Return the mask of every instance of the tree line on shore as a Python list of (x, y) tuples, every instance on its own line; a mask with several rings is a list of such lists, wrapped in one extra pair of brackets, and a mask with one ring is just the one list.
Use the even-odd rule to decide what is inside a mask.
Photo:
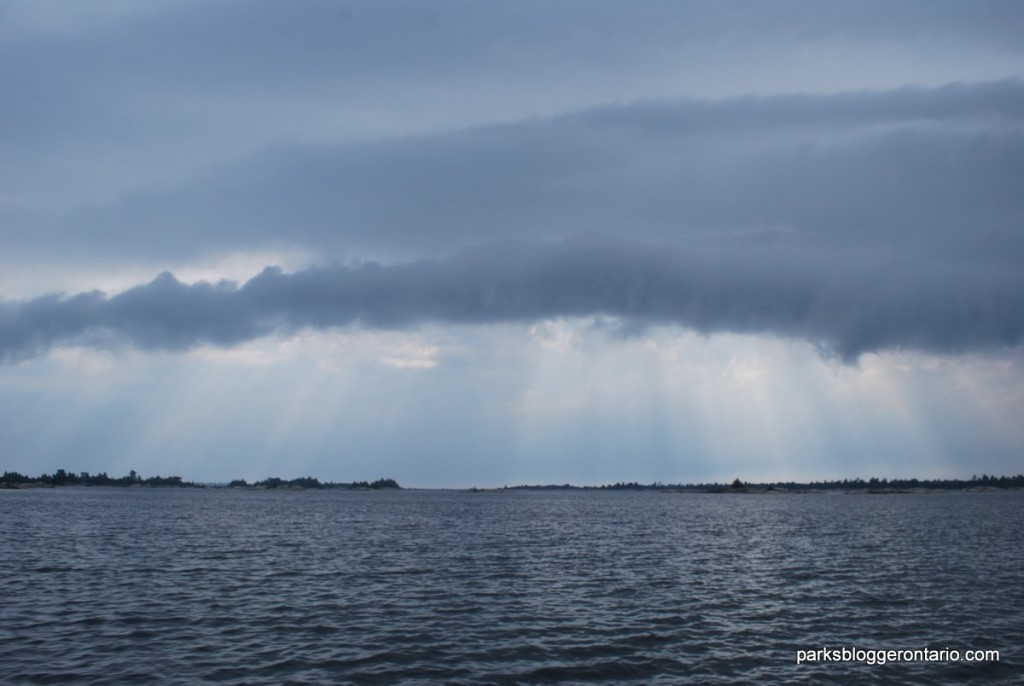
[(35, 477), (30, 477), (17, 472), (5, 471), (0, 480), (0, 484), (10, 485), (39, 484), (50, 486), (84, 485), (93, 486), (131, 486), (140, 485), (153, 487), (158, 486), (196, 487), (200, 485), (192, 482), (185, 481), (179, 476), (173, 476), (167, 477), (155, 476), (144, 479), (135, 470), (131, 470), (128, 475), (117, 477), (109, 477), (105, 471), (95, 475), (85, 471), (75, 473), (58, 468), (53, 474), (45, 474)]
[(753, 483), (735, 479), (730, 485), (715, 482), (682, 484), (624, 482), (595, 486), (576, 486), (571, 484), (553, 485), (530, 485), (504, 486), (508, 490), (578, 490), (674, 491), (718, 492), (787, 490), (791, 491), (882, 491), (924, 489), (947, 490), (965, 490), (973, 488), (1024, 488), (1024, 475), (1008, 476), (991, 476), (984, 474), (980, 477), (975, 475), (970, 479), (892, 479), (872, 477), (867, 480), (860, 478), (803, 482), (794, 481)]
[[(119, 477), (109, 477), (105, 471), (95, 475), (85, 471), (76, 473), (61, 468), (53, 473), (32, 477), (13, 471), (5, 471), (0, 480), (0, 486), (13, 487), (32, 485), (57, 486), (114, 486), (185, 487), (202, 488), (206, 485), (184, 480), (179, 476), (162, 477), (158, 476), (144, 478), (133, 469), (127, 475)], [(320, 481), (312, 476), (288, 480), (272, 477), (251, 484), (242, 479), (233, 480), (227, 486), (232, 487), (267, 489), (289, 488), (296, 489), (397, 489), (402, 488), (394, 479), (386, 478), (376, 480), (372, 482), (363, 481), (343, 482)]]

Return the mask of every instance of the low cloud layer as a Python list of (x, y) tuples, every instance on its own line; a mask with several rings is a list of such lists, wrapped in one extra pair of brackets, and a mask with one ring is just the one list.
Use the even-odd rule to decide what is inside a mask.
[(241, 286), (229, 282), (182, 284), (169, 273), (110, 298), (96, 291), (67, 297), (55, 295), (0, 303), (0, 354), (6, 363), (29, 358), (59, 344), (109, 346), (127, 343), (145, 349), (183, 350), (202, 344), (229, 346), (275, 332), (350, 326), (398, 328), (429, 322), (476, 324), (586, 316), (613, 316), (635, 325), (674, 324), (704, 333), (727, 332), (762, 333), (806, 340), (851, 362), (866, 352), (905, 349), (947, 353), (1018, 346), (1024, 335), (1024, 276), (1016, 269), (1001, 270), (867, 253), (824, 253), (798, 249), (692, 248), (662, 244), (586, 239), (561, 242), (493, 244), (434, 261), (313, 268), (289, 274), (270, 267)]

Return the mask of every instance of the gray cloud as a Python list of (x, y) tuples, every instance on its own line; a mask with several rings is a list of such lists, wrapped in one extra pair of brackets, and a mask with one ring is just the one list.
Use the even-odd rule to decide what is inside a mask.
[[(621, 85), (652, 69), (670, 74), (703, 55), (710, 69), (771, 54), (871, 54), (870, 46), (905, 47), (909, 30), (921, 41), (907, 51), (911, 63), (935, 52), (950, 60), (982, 41), (1002, 57), (1020, 53), (1020, 3), (934, 4), (813, 3), (651, 4), (626, 10), (619, 3), (349, 3), (301, 2), (295, 6), (256, 4), (155, 3), (140, 11), (95, 4), (75, 23), (26, 3), (8, 4), (0, 30), (0, 82), (5, 85), (3, 146), (0, 249), (7, 263), (106, 267), (199, 260), (232, 252), (298, 248), (325, 261), (372, 255), (391, 266), (313, 269), (289, 275), (267, 273), (238, 288), (230, 284), (183, 286), (167, 276), (112, 298), (95, 293), (3, 303), (2, 349), (13, 360), (60, 341), (120, 338), (143, 347), (185, 348), (203, 341), (227, 346), (283, 327), (406, 324), (424, 320), (480, 322), (578, 314), (612, 314), (632, 320), (675, 322), (698, 329), (763, 331), (819, 341), (851, 359), (862, 351), (898, 347), (947, 350), (1017, 343), (1011, 282), (1024, 259), (1024, 83), (1015, 79), (869, 91), (842, 91), (857, 79), (836, 78), (836, 92), (633, 100)], [(321, 105), (333, 115), (374, 118), (378, 113), (452, 111), (452, 93), (472, 99), (475, 85), (493, 83), (508, 101), (542, 103), (409, 128), (402, 136), (284, 135), (282, 102)], [(616, 86), (558, 99), (589, 74)], [(157, 170), (180, 141), (188, 142), (179, 169), (162, 177)], [(688, 79), (652, 82), (651, 93), (688, 93)], [(61, 172), (65, 167), (85, 169), (104, 192)], [(977, 68), (988, 79), (997, 60)]]
[(805, 339), (851, 362), (867, 351), (911, 349), (946, 353), (1017, 346), (1024, 335), (1024, 278), (1017, 269), (996, 270), (868, 253), (824, 253), (793, 249), (703, 249), (661, 244), (586, 239), (557, 243), (509, 243), (489, 245), (434, 261), (313, 268), (289, 274), (271, 267), (241, 286), (229, 283), (184, 285), (165, 272), (153, 281), (109, 298), (98, 293), (3, 302), (0, 308), (0, 354), (9, 362), (39, 354), (57, 343), (104, 345), (121, 340), (143, 348), (182, 350), (203, 343), (228, 346), (276, 331), (349, 326), (403, 327), (431, 321), (476, 324), (581, 316), (614, 316), (638, 324), (675, 324), (704, 332), (750, 332)]
[(724, 131), (776, 129), (780, 127), (823, 126), (861, 127), (870, 125), (942, 122), (967, 117), (1001, 117), (1019, 124), (1024, 114), (1024, 86), (1018, 78), (981, 83), (954, 83), (932, 88), (908, 87), (887, 91), (842, 92), (830, 95), (785, 94), (768, 97), (745, 96), (719, 100), (667, 100), (600, 107), (569, 116), (594, 125), (641, 130), (657, 135), (694, 135)]
[[(0, 252), (57, 263), (103, 262), (115, 268), (135, 259), (183, 260), (289, 243), (342, 258), (369, 254), (387, 259), (442, 254), (471, 243), (506, 238), (554, 239), (591, 230), (657, 238), (707, 228), (750, 229), (749, 223), (775, 222), (814, 232), (869, 206), (883, 213), (890, 205), (867, 195), (823, 218), (800, 210), (815, 199), (799, 185), (824, 173), (855, 190), (867, 180), (846, 163), (851, 156), (876, 169), (899, 164), (885, 137), (928, 133), (920, 142), (934, 158), (983, 134), (1014, 149), (1013, 127), (1020, 128), (1020, 84), (1010, 81), (875, 92), (841, 91), (1018, 76), (1023, 47), (1020, 3), (830, 2), (643, 3), (639, 8), (612, 2), (330, 2), (299, 0), (285, 7), (272, 2), (39, 3), (13, 0), (0, 8), (0, 146), (0, 212), (4, 218)], [(920, 178), (899, 181), (931, 192), (930, 177), (942, 170), (956, 179), (992, 179), (984, 160), (951, 158)], [(724, 95), (776, 93), (782, 89), (815, 94), (717, 99)], [(674, 94), (713, 98), (676, 100)]]
[(507, 239), (559, 239), (583, 233), (612, 234), (658, 240), (733, 240), (743, 232), (787, 229), (788, 240), (809, 247), (858, 247), (864, 244), (908, 254), (1018, 262), (1024, 258), (1024, 243), (1018, 222), (1024, 203), (1024, 82), (1008, 81), (829, 95), (790, 95), (710, 101), (670, 100), (593, 108), (560, 116), (428, 136), (413, 136), (334, 146), (281, 146), (199, 176), (186, 186), (136, 192), (107, 204), (44, 217), (17, 216), (3, 236), (9, 250), (49, 256), (62, 249), (78, 256), (100, 248), (105, 256), (193, 257), (204, 252), (293, 244), (329, 255), (376, 254), (396, 259), (442, 255), (470, 244)]

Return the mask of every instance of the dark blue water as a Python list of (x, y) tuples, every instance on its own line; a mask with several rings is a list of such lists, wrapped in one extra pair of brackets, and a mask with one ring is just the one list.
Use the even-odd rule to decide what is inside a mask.
[[(1024, 655), (1024, 492), (904, 495), (721, 495), (577, 492), (348, 492), (66, 488), (0, 492), (0, 682), (11, 683), (433, 684), (520, 683), (1022, 683)], [(796, 650), (820, 647), (998, 649), (1002, 659), (983, 663), (795, 664)]]

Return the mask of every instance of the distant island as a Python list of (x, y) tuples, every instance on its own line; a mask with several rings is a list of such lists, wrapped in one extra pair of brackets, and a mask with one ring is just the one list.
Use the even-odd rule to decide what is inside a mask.
[(243, 479), (236, 479), (225, 485), (202, 484), (184, 480), (179, 476), (162, 477), (158, 476), (143, 478), (134, 470), (121, 477), (110, 477), (104, 472), (93, 474), (86, 472), (75, 473), (59, 469), (52, 474), (43, 474), (37, 477), (30, 477), (17, 472), (5, 471), (0, 480), (0, 488), (56, 487), (61, 486), (166, 487), (199, 488), (219, 487), (257, 489), (334, 489), (357, 490), (399, 489), (403, 488), (393, 479), (384, 478), (369, 482), (365, 481), (343, 482), (320, 481), (313, 477), (305, 477), (288, 480), (272, 477), (251, 484)]

